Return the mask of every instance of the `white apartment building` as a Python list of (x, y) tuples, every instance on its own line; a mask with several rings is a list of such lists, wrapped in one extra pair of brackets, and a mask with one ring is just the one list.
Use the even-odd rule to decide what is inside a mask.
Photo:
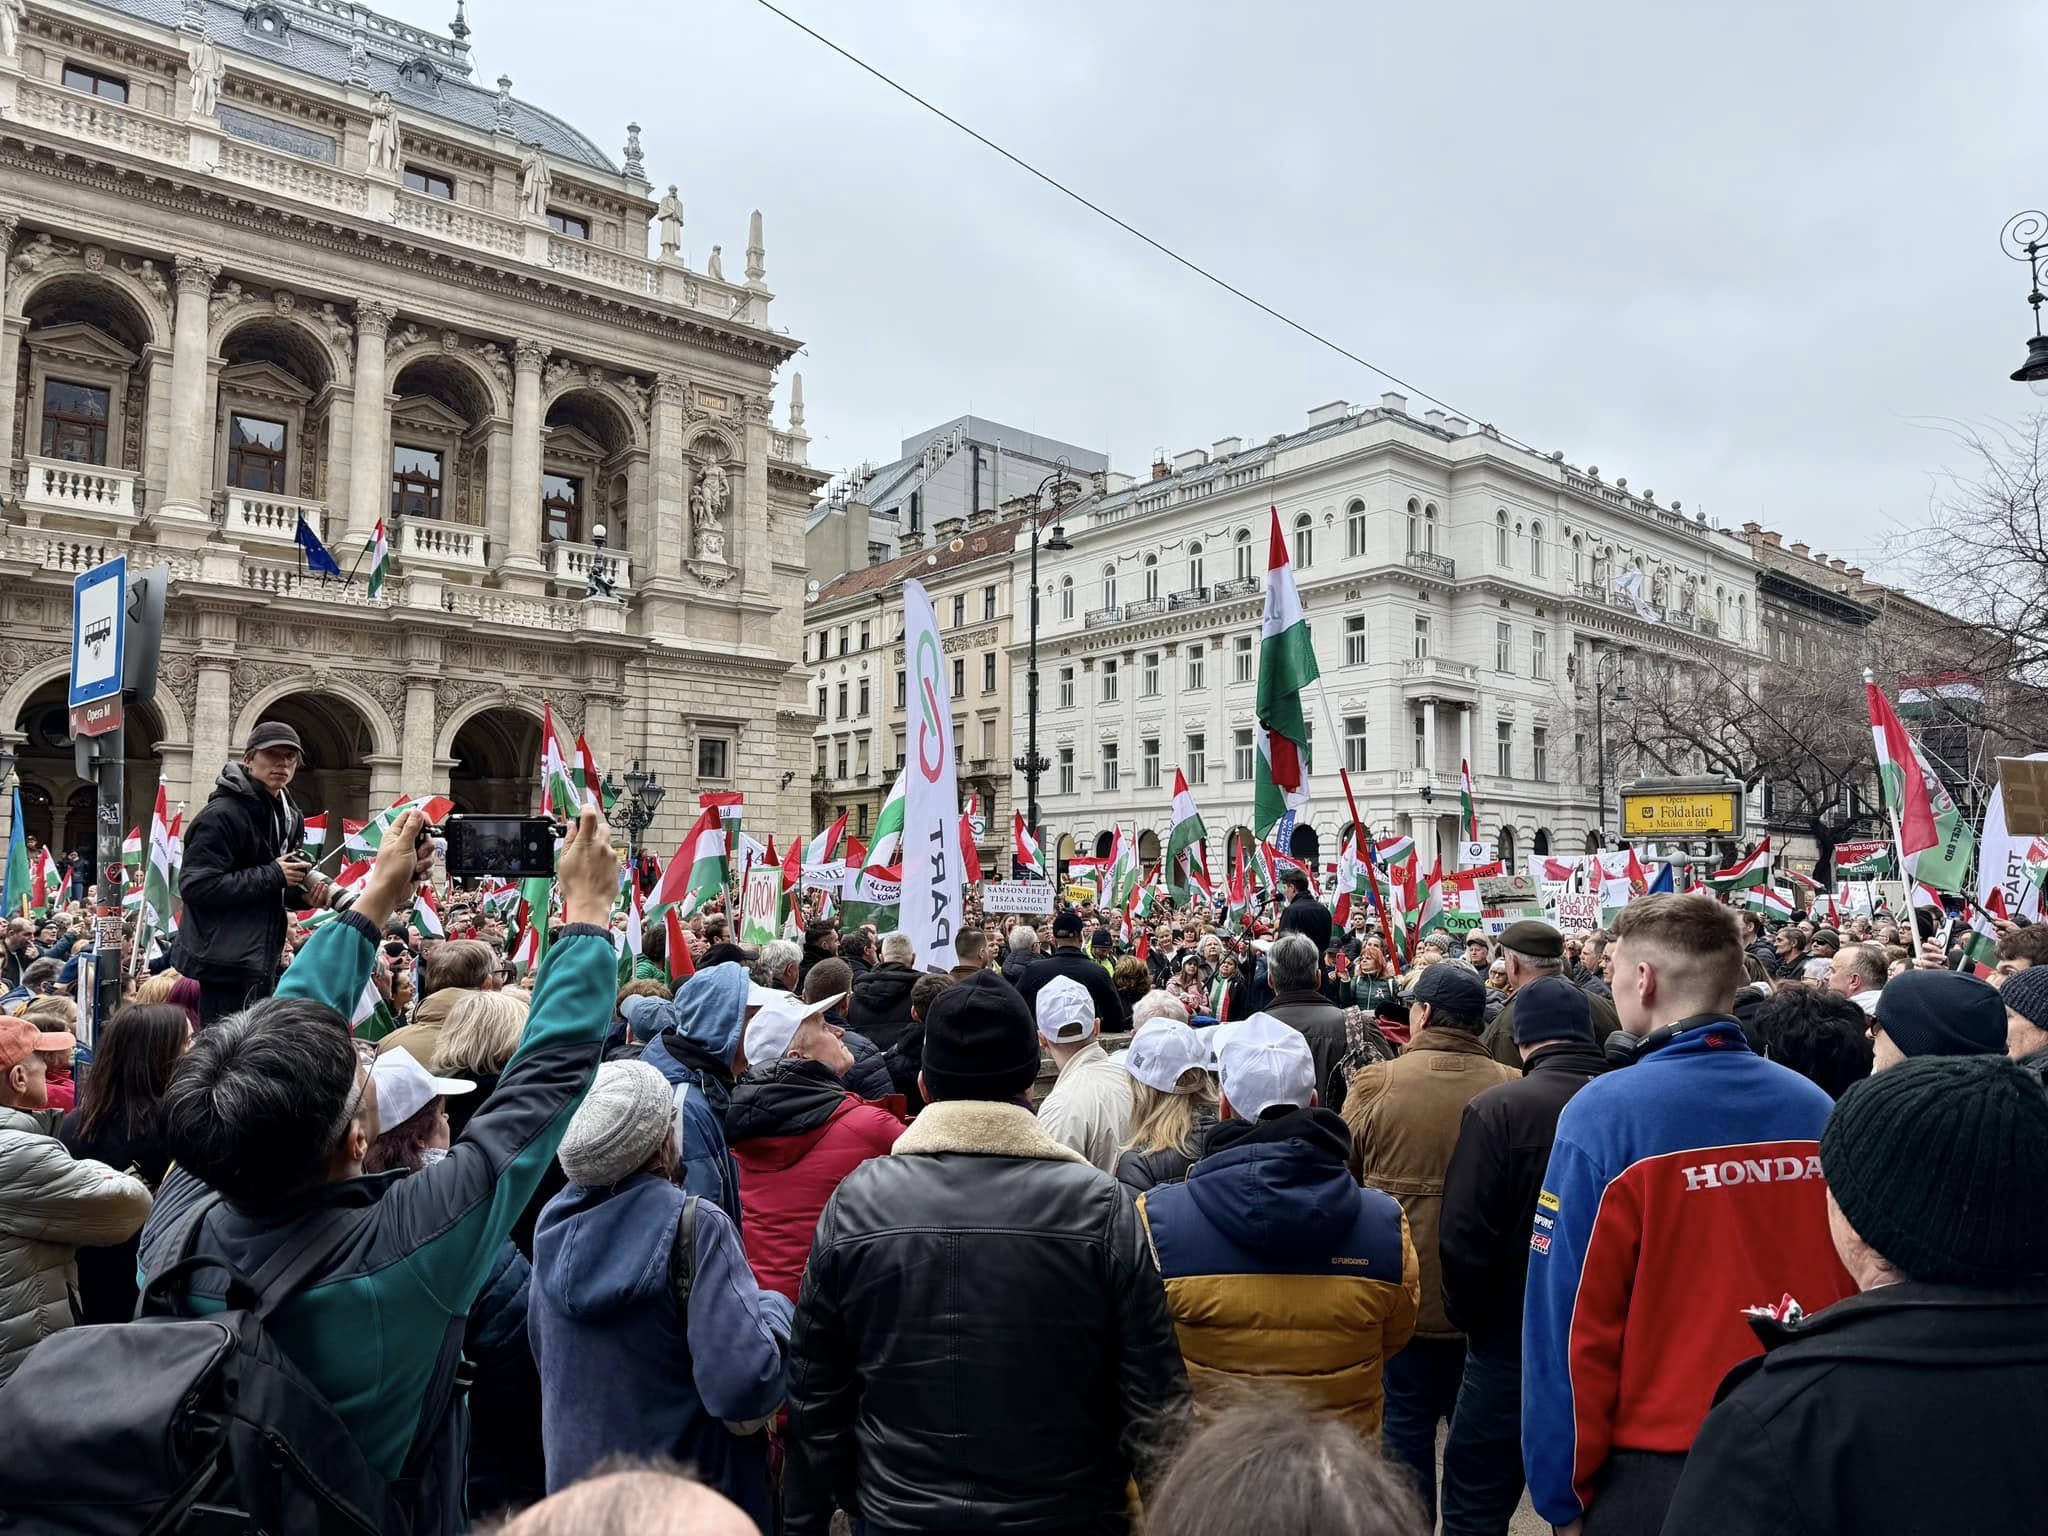
[[(1647, 490), (1506, 444), (1496, 433), (1388, 394), (1370, 409), (1336, 402), (1311, 410), (1306, 427), (1250, 447), (1233, 437), (1154, 466), (1151, 478), (1083, 501), (1065, 518), (1072, 551), (1041, 556), (1040, 747), (1051, 764), (1039, 790), (1046, 849), (1062, 859), (1106, 849), (1112, 824), (1136, 825), (1144, 857), (1157, 858), (1176, 767), (1185, 771), (1211, 836), (1211, 866), (1220, 874), (1223, 840), (1252, 822), (1255, 682), (1270, 508), (1277, 510), (1313, 635), (1329, 707), (1310, 699), (1313, 794), (1294, 834), (1297, 855), (1332, 862), (1348, 815), (1336, 766), (1346, 764), (1361, 818), (1382, 838), (1403, 831), (1454, 866), (1460, 759), (1470, 761), (1482, 835), (1515, 865), (1534, 852), (1584, 852), (1598, 839), (1594, 689), (1604, 677), (1608, 828), (1616, 826), (1614, 782), (1636, 770), (1612, 685), (1654, 687), (1663, 663), (1691, 657), (1746, 670), (1759, 660), (1758, 567), (1745, 547)], [(1011, 676), (1015, 739), (1023, 740), (1029, 567), (1019, 558)], [(1615, 583), (1639, 567), (1651, 621)]]

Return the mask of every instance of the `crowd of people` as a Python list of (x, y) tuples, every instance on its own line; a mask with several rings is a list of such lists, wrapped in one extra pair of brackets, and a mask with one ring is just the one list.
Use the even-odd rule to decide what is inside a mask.
[[(0, 1500), (22, 1530), (123, 1530), (220, 1504), (274, 1530), (547, 1533), (1282, 1533), (1502, 1536), (1525, 1501), (1556, 1530), (1590, 1535), (2035, 1529), (2023, 1443), (2045, 1396), (2032, 1327), (2048, 1318), (2048, 926), (2009, 926), (1989, 977), (1967, 974), (1911, 923), (1767, 924), (1703, 896), (1641, 897), (1606, 932), (1564, 933), (1542, 921), (1425, 940), (1397, 960), (1368, 914), (1342, 928), (1301, 879), (1250, 931), (1225, 932), (1206, 909), (1170, 911), (1133, 936), (1085, 903), (1042, 919), (969, 917), (943, 966), (921, 966), (909, 936), (816, 919), (754, 949), (713, 908), (683, 924), (690, 963), (672, 967), (663, 925), (621, 957), (618, 860), (594, 811), (560, 845), (560, 918), (531, 976), (510, 965), (503, 922), (459, 893), (443, 904), (448, 938), (422, 941), (402, 918), (434, 856), (417, 813), (392, 826), (360, 891), (312, 925), (293, 920), (323, 894), (291, 846), (292, 743), (269, 737), (221, 779), (212, 884), (186, 888), (187, 922), (81, 1061), (61, 981), (76, 925), (10, 921), (0, 1011), (0, 1430), (14, 1446)], [(201, 1412), (227, 1365), (176, 1343), (205, 1318), (234, 1318), (241, 1414)]]

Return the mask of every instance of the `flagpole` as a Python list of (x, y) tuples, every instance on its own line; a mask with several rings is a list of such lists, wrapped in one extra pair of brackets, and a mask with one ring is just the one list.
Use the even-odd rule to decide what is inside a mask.
[[(1356, 838), (1362, 843), (1374, 836), (1372, 829), (1361, 819), (1342, 753), (1342, 740), (1336, 728), (1334, 712), (1329, 700), (1326, 685), (1318, 671), (1316, 690), (1325, 720), (1326, 729), (1335, 750), (1337, 770)], [(1362, 850), (1367, 853), (1368, 891), (1380, 920), (1387, 953), (1392, 957), (1397, 951), (1390, 920), (1377, 885), (1377, 868), (1376, 849)], [(1416, 855), (1419, 872), (1419, 845)]]

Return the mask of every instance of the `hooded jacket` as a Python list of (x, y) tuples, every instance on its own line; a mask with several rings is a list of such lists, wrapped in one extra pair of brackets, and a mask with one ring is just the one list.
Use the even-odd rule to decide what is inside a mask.
[(183, 974), (204, 978), (254, 974), (267, 978), (276, 976), (287, 933), (287, 896), (295, 896), (276, 861), (303, 842), (304, 820), (287, 795), (272, 795), (251, 777), (239, 762), (223, 768), (207, 801), (186, 830), (178, 891), (184, 907), (171, 962)]
[(734, 1434), (725, 1425), (772, 1416), (783, 1397), (788, 1302), (753, 1286), (734, 1228), (714, 1206), (699, 1203), (694, 1234), (694, 1267), (686, 1305), (678, 1305), (673, 1255), (686, 1196), (668, 1181), (643, 1172), (606, 1188), (571, 1185), (546, 1208), (537, 1227), (528, 1325), (542, 1382), (542, 1426), (550, 1494), (582, 1478), (608, 1454), (664, 1455), (692, 1467), (700, 1479), (740, 1505), (763, 1531), (773, 1530), (765, 1434)]
[(657, 1068), (676, 1090), (683, 1191), (712, 1199), (737, 1227), (742, 1221), (738, 1174), (723, 1131), (733, 1080), (731, 1065), (743, 1031), (749, 981), (745, 968), (736, 962), (725, 962), (702, 969), (684, 982), (672, 1000), (660, 1003), (655, 1015), (658, 1033), (646, 1043), (639, 1058)]
[(911, 1024), (910, 994), (921, 975), (916, 969), (896, 964), (884, 963), (855, 978), (851, 988), (846, 1014), (848, 1027), (871, 1040), (885, 1052), (895, 1045)]
[(822, 1063), (789, 1056), (750, 1069), (735, 1084), (725, 1129), (740, 1172), (746, 1255), (757, 1283), (794, 1301), (820, 1215), (840, 1181), (870, 1157), (886, 1154), (903, 1131), (903, 1122), (878, 1105), (864, 1102)]
[(79, 1285), (75, 1250), (82, 1245), (119, 1244), (134, 1236), (150, 1212), (152, 1194), (141, 1180), (92, 1160), (76, 1160), (53, 1135), (59, 1116), (53, 1111), (31, 1112), (0, 1106), (0, 1384), (9, 1379), (36, 1342), (74, 1323), (74, 1293)]
[(1905, 1281), (1852, 1296), (1791, 1327), (1764, 1318), (1751, 1322), (1766, 1352), (1733, 1368), (1694, 1442), (1664, 1527), (1665, 1536), (1825, 1536), (1838, 1532), (1884, 1532), (1912, 1536), (2040, 1530), (2041, 1496), (2035, 1471), (2041, 1425), (2048, 1416), (2048, 1284), (1991, 1289)]
[(1184, 1184), (1147, 1190), (1136, 1204), (1165, 1285), (1189, 1379), (1198, 1398), (1222, 1402), (1234, 1385), (1287, 1386), (1317, 1410), (1339, 1413), (1368, 1443), (1376, 1443), (1383, 1417), (1382, 1366), (1409, 1341), (1421, 1300), (1418, 1259), (1401, 1206), (1390, 1195), (1359, 1187), (1348, 1171), (1350, 1137), (1335, 1112), (1310, 1108), (1255, 1122), (1231, 1119), (1218, 1125)]

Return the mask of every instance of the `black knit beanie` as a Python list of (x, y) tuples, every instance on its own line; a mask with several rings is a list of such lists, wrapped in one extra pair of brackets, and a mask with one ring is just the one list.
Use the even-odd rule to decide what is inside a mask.
[(1890, 980), (1881, 991), (1875, 1010), (1875, 1020), (1905, 1057), (2004, 1055), (2006, 1043), (2005, 1008), (1996, 989), (1976, 977), (1948, 970), (1912, 969)]
[(922, 1062), (926, 1091), (931, 1100), (1011, 1100), (1029, 1090), (1041, 1065), (1037, 1030), (1031, 1011), (1015, 988), (994, 971), (987, 969), (945, 989), (932, 1001), (926, 1018)]
[(1884, 1259), (1913, 1280), (1996, 1286), (2048, 1273), (2048, 1094), (2040, 1077), (1999, 1057), (1931, 1056), (1910, 1060), (1852, 1086), (1835, 1107), (1820, 1141), (1825, 1182), (1850, 1225)]

